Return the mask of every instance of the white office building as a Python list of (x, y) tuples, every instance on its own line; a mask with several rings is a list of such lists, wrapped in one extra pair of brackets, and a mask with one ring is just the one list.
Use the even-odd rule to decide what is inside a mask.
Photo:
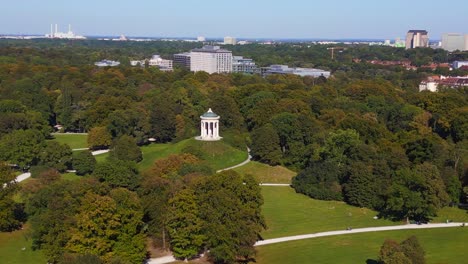
[(459, 51), (465, 50), (466, 43), (465, 42), (465, 36), (461, 34), (457, 33), (446, 33), (442, 35), (442, 49), (449, 51), (450, 51), (461, 50)]
[(262, 68), (263, 75), (265, 76), (273, 74), (292, 74), (302, 76), (302, 77), (307, 76), (314, 77), (314, 78), (322, 76), (326, 78), (330, 77), (331, 73), (330, 71), (320, 70), (322, 69), (306, 68), (289, 68), (288, 66), (284, 65), (270, 65), (272, 66), (266, 68)]
[(161, 71), (173, 71), (173, 61), (171, 60), (167, 60), (160, 57), (160, 55), (153, 55), (150, 59), (146, 60), (133, 60), (129, 63), (133, 66), (145, 66), (146, 62), (148, 62), (148, 66), (158, 67)]
[(237, 41), (235, 37), (226, 36), (225, 38), (224, 36), (224, 44), (227, 45), (236, 45), (237, 43)]
[(120, 65), (120, 62), (116, 61), (108, 60), (101, 60), (103, 61), (96, 62), (93, 64), (99, 67), (115, 67)]
[(257, 66), (253, 60), (248, 58), (245, 58), (241, 56), (233, 56), (232, 68), (233, 72), (240, 73), (247, 73), (251, 74), (258, 73), (259, 70)]
[(197, 49), (193, 49), (190, 53), (190, 70), (194, 72), (203, 71), (211, 74), (214, 73), (228, 73), (232, 72), (232, 52), (224, 49), (222, 49), (218, 46), (204, 46), (203, 48)]
[(148, 65), (150, 66), (154, 66), (158, 67), (161, 71), (173, 71), (173, 61), (171, 60), (162, 59), (160, 56), (161, 55), (153, 55), (151, 59), (148, 60)]

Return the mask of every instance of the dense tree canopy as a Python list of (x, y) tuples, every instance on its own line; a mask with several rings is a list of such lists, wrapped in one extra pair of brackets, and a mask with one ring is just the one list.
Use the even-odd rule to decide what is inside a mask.
[[(128, 59), (141, 59), (157, 53), (165, 57), (200, 46), (202, 43), (156, 41), (148, 42), (69, 41), (47, 40), (0, 40), (0, 161), (12, 168), (39, 169), (38, 177), (24, 184), (27, 211), (31, 225), (34, 248), (42, 249), (50, 262), (140, 262), (144, 257), (143, 237), (147, 235), (159, 246), (172, 249), (179, 258), (191, 258), (208, 248), (211, 260), (221, 263), (250, 260), (255, 255), (252, 246), (265, 226), (260, 210), (262, 202), (259, 187), (251, 177), (242, 177), (230, 172), (213, 176), (213, 170), (204, 163), (200, 151), (194, 147), (181, 150), (183, 154), (158, 159), (149, 170), (139, 173), (135, 164), (142, 159), (139, 147), (151, 142), (166, 143), (196, 136), (199, 132), (199, 116), (211, 107), (221, 118), (221, 135), (226, 143), (243, 150), (247, 142), (254, 160), (273, 165), (284, 165), (299, 173), (291, 182), (296, 191), (317, 199), (341, 200), (356, 206), (373, 208), (389, 218), (426, 220), (434, 216), (441, 207), (468, 201), (467, 89), (446, 87), (437, 92), (417, 92), (420, 81), (433, 74), (466, 75), (466, 71), (431, 70), (420, 65), (468, 59), (468, 53), (448, 53), (439, 49), (403, 49), (352, 44), (331, 61), (328, 46), (311, 43), (274, 43), (270, 45), (253, 44), (232, 46), (233, 54), (253, 58), (261, 68), (274, 63), (298, 67), (315, 67), (332, 71), (332, 77), (327, 79), (286, 75), (208, 74), (204, 72), (192, 73), (177, 66), (173, 72), (164, 72), (152, 67), (130, 67)], [(50, 140), (50, 132), (60, 124), (64, 132), (87, 132), (90, 149), (111, 149), (110, 159), (97, 164), (89, 151), (72, 156), (69, 147)], [(3, 230), (18, 228), (21, 220), (13, 219), (12, 210), (17, 207), (12, 200), (14, 173), (1, 174), (8, 186), (1, 196), (1, 222), (12, 224), (1, 226)], [(416, 254), (399, 243), (387, 247), (402, 249), (382, 256), (394, 256), (399, 261), (413, 260)], [(92, 174), (74, 183), (60, 180), (57, 173), (73, 167), (80, 174)], [(368, 63), (374, 61), (408, 61), (419, 70), (409, 70), (399, 65), (388, 66)], [(93, 63), (104, 58), (122, 61), (119, 67), (96, 68)]]

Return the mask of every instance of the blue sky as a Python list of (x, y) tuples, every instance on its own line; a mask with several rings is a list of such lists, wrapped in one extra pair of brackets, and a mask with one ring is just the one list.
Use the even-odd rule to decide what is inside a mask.
[(58, 23), (60, 31), (66, 31), (69, 23), (76, 33), (86, 35), (109, 35), (187, 37), (194, 37), (201, 35), (210, 38), (229, 36), (252, 38), (370, 38), (386, 39), (404, 38), (408, 29), (427, 29), (431, 39), (440, 39), (442, 33), (449, 32), (468, 33), (468, 0), (448, 0), (444, 1), (426, 0), (389, 0), (385, 1), (375, 0), (239, 0), (232, 1), (214, 0), (55, 0), (0, 0), (1, 15), (0, 20), (0, 34), (44, 34), (48, 32), (51, 23)]

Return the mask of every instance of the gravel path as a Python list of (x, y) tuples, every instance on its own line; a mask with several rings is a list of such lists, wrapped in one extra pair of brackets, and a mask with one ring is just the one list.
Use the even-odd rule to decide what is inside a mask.
[(19, 182), (23, 181), (29, 178), (30, 176), (31, 178), (31, 173), (29, 172), (21, 174), (20, 175), (16, 177), (16, 181)]
[(243, 166), (250, 162), (252, 157), (250, 154), (250, 150), (251, 149), (247, 148), (248, 154), (248, 158), (246, 160), (239, 164), (226, 168), (216, 171), (216, 173), (219, 173), (223, 171), (229, 170), (239, 167)]

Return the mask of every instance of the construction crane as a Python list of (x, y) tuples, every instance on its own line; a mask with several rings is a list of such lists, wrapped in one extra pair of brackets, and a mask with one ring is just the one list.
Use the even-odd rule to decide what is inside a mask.
[(331, 47), (327, 48), (327, 50), (331, 50), (331, 58), (333, 61), (334, 57), (334, 51), (337, 50), (346, 50), (346, 48), (344, 47)]

